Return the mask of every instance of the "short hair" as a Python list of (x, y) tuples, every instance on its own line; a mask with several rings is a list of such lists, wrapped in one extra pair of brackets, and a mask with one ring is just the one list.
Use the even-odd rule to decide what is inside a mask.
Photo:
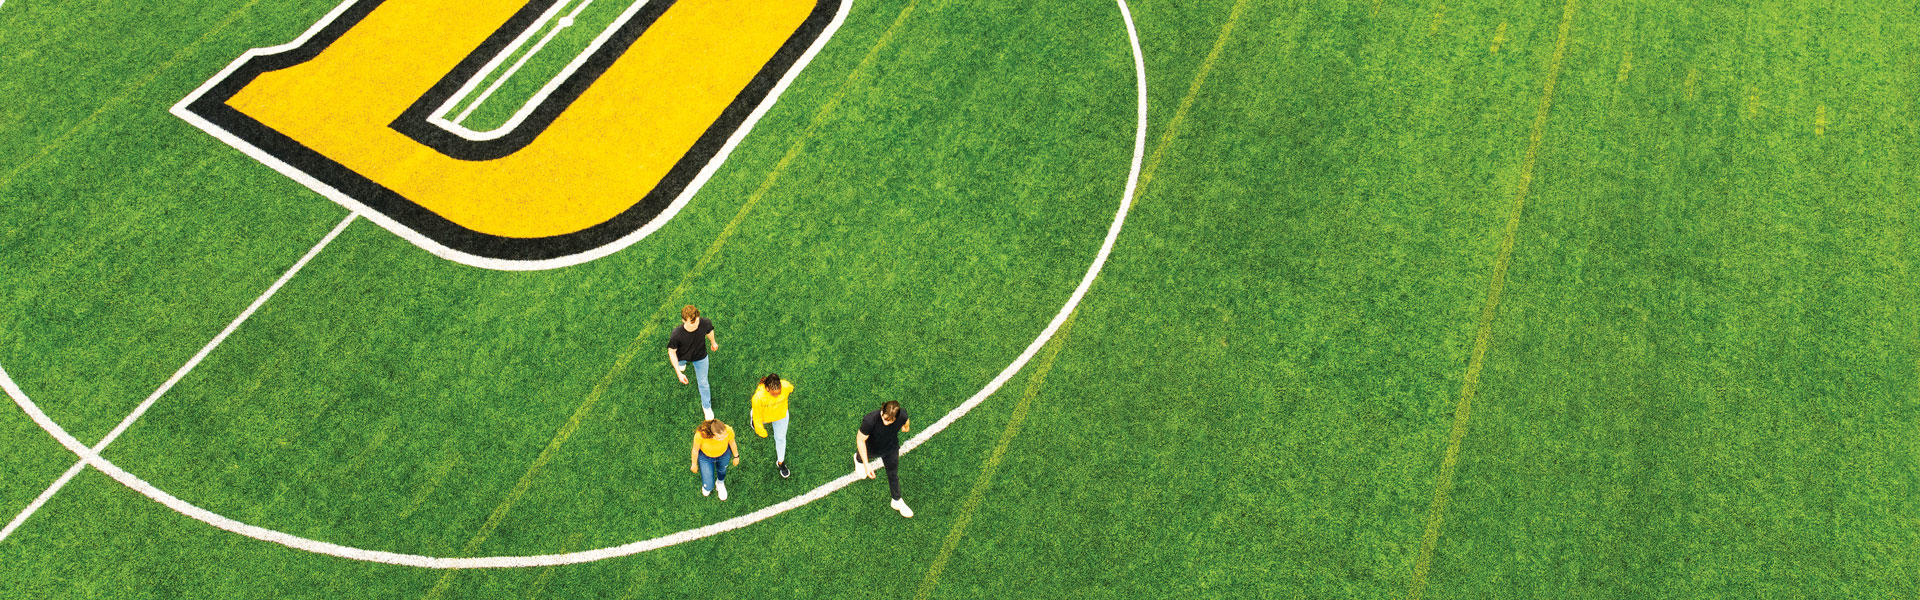
[(881, 413), (884, 418), (889, 420), (896, 419), (901, 407), (898, 402), (889, 400), (883, 403), (881, 407)]
[(701, 313), (699, 311), (693, 304), (687, 304), (681, 310), (681, 315), (684, 321), (696, 321)]
[(782, 385), (782, 381), (780, 377), (777, 373), (770, 373), (760, 380), (761, 385), (770, 389), (779, 387)]

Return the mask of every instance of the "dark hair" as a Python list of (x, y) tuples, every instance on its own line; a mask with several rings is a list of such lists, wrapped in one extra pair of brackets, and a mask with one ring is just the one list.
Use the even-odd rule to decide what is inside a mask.
[(883, 403), (881, 407), (881, 412), (883, 417), (890, 420), (896, 419), (900, 409), (899, 402), (890, 400)]
[(770, 389), (778, 388), (782, 385), (782, 381), (780, 377), (777, 373), (771, 373), (760, 379), (760, 384)]
[(697, 431), (702, 435), (710, 439), (718, 437), (726, 431), (726, 425), (717, 419), (703, 421)]
[(699, 310), (693, 305), (689, 304), (684, 306), (681, 311), (681, 315), (684, 321), (696, 321), (700, 314)]

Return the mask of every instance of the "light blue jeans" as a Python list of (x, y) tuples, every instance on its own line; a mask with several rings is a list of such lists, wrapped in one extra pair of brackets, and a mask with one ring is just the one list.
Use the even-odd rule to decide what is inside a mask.
[(784, 463), (784, 458), (787, 441), (787, 435), (788, 417), (783, 419), (765, 424), (776, 445), (776, 461), (780, 463)]
[[(708, 377), (708, 365), (709, 357), (696, 361), (690, 361), (696, 376), (698, 390), (703, 410), (711, 411), (710, 392)], [(682, 360), (678, 363), (683, 367), (689, 366), (689, 361)]]
[(698, 461), (702, 482), (702, 491), (710, 491), (714, 489), (716, 480), (722, 482), (726, 479), (728, 467), (732, 457), (732, 449), (728, 448), (720, 457), (709, 457), (704, 452), (698, 453)]

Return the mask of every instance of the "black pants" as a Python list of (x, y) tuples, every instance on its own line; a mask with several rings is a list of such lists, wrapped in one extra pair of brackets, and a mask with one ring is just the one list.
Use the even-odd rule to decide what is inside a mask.
[[(883, 454), (869, 454), (870, 458), (881, 460), (884, 465), (892, 499), (897, 500), (902, 498), (899, 480), (899, 456), (897, 450)], [(856, 463), (859, 459), (859, 454), (856, 448), (854, 456)]]

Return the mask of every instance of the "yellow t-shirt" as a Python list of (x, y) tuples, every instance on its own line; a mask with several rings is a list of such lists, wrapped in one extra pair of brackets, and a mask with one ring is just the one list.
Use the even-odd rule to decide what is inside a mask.
[(756, 385), (756, 391), (752, 398), (752, 414), (754, 423), (757, 428), (760, 424), (773, 422), (788, 418), (788, 399), (795, 386), (789, 381), (782, 381), (780, 392), (776, 394), (769, 394), (764, 384)]
[(719, 436), (709, 438), (702, 436), (698, 430), (694, 433), (694, 442), (706, 456), (717, 458), (723, 455), (728, 449), (733, 436), (733, 431), (731, 427), (727, 427)]

